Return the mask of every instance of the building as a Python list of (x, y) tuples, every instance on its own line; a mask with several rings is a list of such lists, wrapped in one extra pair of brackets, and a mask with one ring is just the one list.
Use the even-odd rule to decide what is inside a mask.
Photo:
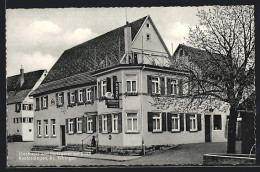
[(21, 135), (23, 141), (34, 141), (34, 123), (33, 98), (28, 95), (38, 87), (44, 78), (47, 74), (47, 70), (41, 70), (25, 73), (23, 67), (20, 70), (20, 75), (18, 75), (7, 77), (7, 135)]
[(227, 112), (213, 112), (212, 118), (205, 118), (205, 109), (194, 108), (189, 110), (184, 110), (185, 100), (181, 97), (189, 93), (189, 86), (184, 84), (188, 73), (171, 67), (173, 60), (167, 48), (150, 16), (147, 16), (136, 21), (132, 22), (65, 51), (52, 68), (40, 86), (31, 94), (34, 98), (35, 116), (35, 146), (50, 148), (62, 145), (72, 148), (80, 149), (82, 145), (89, 145), (94, 135), (100, 150), (111, 152), (119, 152), (128, 149), (164, 145), (205, 142), (206, 127), (205, 121), (214, 119), (214, 131), (210, 136), (210, 141), (225, 141), (224, 132)]

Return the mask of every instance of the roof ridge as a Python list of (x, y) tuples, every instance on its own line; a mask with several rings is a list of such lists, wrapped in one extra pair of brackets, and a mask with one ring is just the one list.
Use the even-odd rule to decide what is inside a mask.
[[(40, 69), (42, 70), (37, 70), (24, 73), (24, 74), (28, 74), (41, 71), (45, 71), (47, 69)], [(9, 76), (6, 78), (16, 77), (21, 75), (19, 74), (15, 75)]]

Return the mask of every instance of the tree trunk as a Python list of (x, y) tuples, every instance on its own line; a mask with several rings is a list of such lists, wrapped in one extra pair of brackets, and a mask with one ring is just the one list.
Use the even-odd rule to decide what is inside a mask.
[(236, 108), (231, 105), (230, 109), (230, 113), (228, 125), (228, 138), (227, 149), (227, 153), (237, 153), (235, 152), (236, 148), (236, 128), (238, 112)]

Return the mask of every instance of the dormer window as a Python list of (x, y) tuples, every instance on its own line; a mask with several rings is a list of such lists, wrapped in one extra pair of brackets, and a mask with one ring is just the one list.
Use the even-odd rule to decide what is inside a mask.
[(147, 34), (146, 37), (146, 39), (147, 41), (151, 41), (151, 34)]
[(185, 52), (181, 49), (179, 53), (180, 53), (180, 56), (183, 56), (183, 52)]
[(146, 24), (147, 28), (150, 28), (150, 24), (148, 23)]

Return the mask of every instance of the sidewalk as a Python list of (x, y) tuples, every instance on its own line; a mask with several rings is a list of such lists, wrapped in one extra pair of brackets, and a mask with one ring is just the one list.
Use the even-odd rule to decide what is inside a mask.
[(48, 155), (61, 156), (69, 157), (82, 158), (93, 159), (106, 160), (122, 162), (123, 161), (127, 161), (135, 159), (141, 158), (141, 156), (120, 156), (116, 155), (100, 154), (98, 153), (94, 154), (90, 154), (74, 151), (64, 151), (60, 152), (46, 151), (32, 151), (29, 153), (35, 153)]

